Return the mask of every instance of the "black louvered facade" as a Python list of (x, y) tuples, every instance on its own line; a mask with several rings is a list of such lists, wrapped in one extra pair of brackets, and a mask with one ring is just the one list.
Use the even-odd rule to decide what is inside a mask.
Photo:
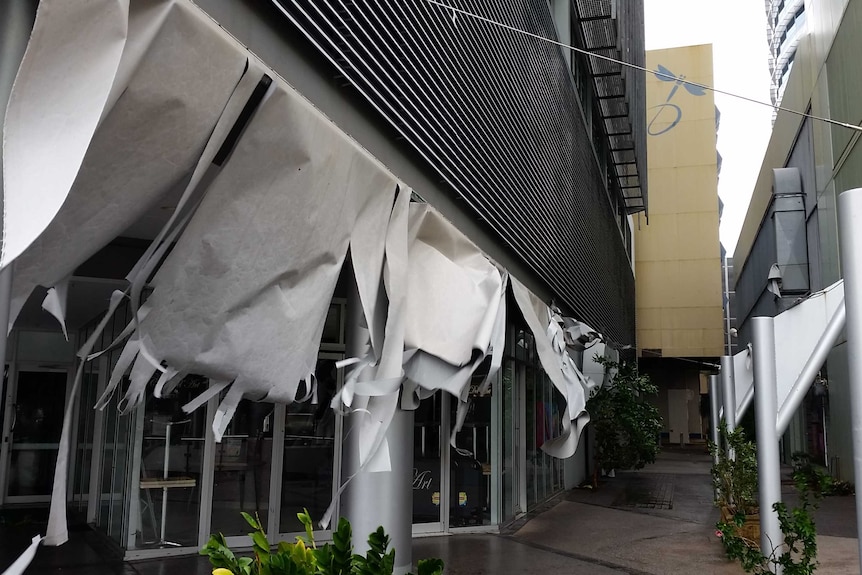
[[(593, 60), (590, 66), (593, 98), (586, 120), (573, 79), (560, 47), (449, 10), (426, 0), (368, 1), (305, 0), (271, 0), (332, 66), (334, 75), (342, 76), (404, 140), (486, 227), (551, 288), (561, 302), (580, 318), (620, 342), (634, 343), (634, 280), (619, 220), (626, 214), (646, 209), (644, 74)], [(615, 0), (620, 9), (611, 14), (612, 0), (575, 0), (571, 6), (574, 30), (586, 49), (643, 65), (643, 6), (639, 1)], [(556, 39), (555, 26), (546, 0), (482, 1), (452, 1), (450, 5), (520, 30)]]

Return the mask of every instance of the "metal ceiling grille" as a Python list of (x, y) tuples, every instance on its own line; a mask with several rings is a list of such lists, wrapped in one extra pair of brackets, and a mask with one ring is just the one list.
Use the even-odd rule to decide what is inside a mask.
[[(604, 178), (597, 161), (597, 152), (579, 107), (575, 88), (559, 47), (442, 9), (423, 0), (271, 0), (350, 84), (448, 185), (470, 210), (553, 289), (559, 299), (587, 322), (621, 342), (634, 343), (634, 280)], [(496, 21), (549, 38), (557, 37), (546, 0), (453, 0), (453, 5)], [(601, 68), (610, 74), (597, 88), (615, 96), (601, 107), (604, 113), (629, 116), (624, 95), (616, 96), (627, 84), (614, 66)], [(613, 40), (615, 25), (599, 21), (592, 30), (597, 42)], [(609, 146), (635, 161), (629, 129), (624, 140), (610, 139)], [(610, 0), (596, 0), (582, 4), (602, 16)], [(641, 193), (620, 191), (630, 211), (629, 196), (642, 202)], [(609, 125), (608, 134), (630, 125), (629, 119)], [(643, 173), (640, 163), (632, 163), (628, 173)]]

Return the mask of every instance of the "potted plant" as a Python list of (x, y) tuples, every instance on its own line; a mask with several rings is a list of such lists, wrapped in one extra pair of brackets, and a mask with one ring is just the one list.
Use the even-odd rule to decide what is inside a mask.
[(755, 444), (747, 439), (741, 427), (730, 432), (722, 419), (719, 429), (719, 444), (709, 441), (709, 450), (714, 460), (711, 471), (715, 497), (715, 505), (719, 508), (721, 515), (720, 523), (730, 526), (734, 529), (737, 535), (757, 546), (760, 538), (760, 521), (757, 497), (758, 481), (756, 451)]

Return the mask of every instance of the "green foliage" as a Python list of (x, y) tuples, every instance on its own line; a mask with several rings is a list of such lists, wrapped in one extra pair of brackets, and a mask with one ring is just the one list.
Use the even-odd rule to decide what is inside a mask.
[[(768, 555), (763, 553), (757, 543), (737, 535), (745, 520), (745, 514), (741, 511), (736, 513), (730, 523), (719, 522), (716, 526), (727, 555), (730, 559), (739, 560), (745, 572), (757, 575), (766, 575), (776, 572), (776, 566), (780, 566), (784, 575), (810, 575), (815, 572), (817, 565), (816, 527), (811, 513), (816, 508), (823, 491), (811, 491), (811, 471), (795, 469), (793, 476), (799, 496), (799, 506), (789, 510), (783, 502), (774, 503), (773, 508), (777, 513), (781, 530), (784, 537), (782, 542), (773, 543)], [(821, 475), (816, 475), (818, 480), (813, 486), (819, 490)]]
[(791, 456), (794, 473), (794, 478), (797, 482), (802, 481), (806, 484), (809, 491), (815, 496), (850, 495), (855, 493), (855, 486), (851, 483), (835, 479), (830, 476), (826, 468), (820, 465), (813, 463), (809, 454), (802, 452), (796, 452)]
[(817, 565), (816, 528), (810, 512), (810, 502), (806, 498), (800, 506), (789, 511), (784, 503), (776, 503), (772, 506), (777, 513), (784, 540), (773, 548), (768, 555), (764, 555), (756, 542), (743, 538), (737, 534), (745, 519), (744, 513), (735, 515), (731, 523), (718, 522), (716, 526), (727, 555), (731, 560), (739, 560), (745, 572), (757, 575), (767, 575), (775, 572), (775, 566), (781, 565), (784, 575), (809, 575), (815, 572)]
[[(353, 553), (351, 524), (342, 517), (332, 535), (333, 542), (317, 547), (314, 537), (312, 522), (306, 509), (297, 515), (305, 528), (306, 537), (296, 537), (296, 543), (280, 542), (274, 551), (258, 518), (242, 512), (243, 517), (253, 530), (249, 535), (252, 540), (253, 557), (237, 557), (228, 546), (222, 534), (212, 534), (207, 544), (201, 549), (200, 554), (209, 557), (215, 575), (229, 575), (219, 569), (225, 569), (232, 575), (391, 575), (394, 567), (395, 549), (389, 550), (390, 539), (380, 526), (368, 538), (369, 550), (365, 556)], [(441, 559), (433, 558), (418, 561), (418, 575), (442, 575), (444, 565)]]
[(611, 362), (597, 355), (595, 360), (603, 364), (605, 369), (618, 371), (611, 385), (599, 387), (588, 401), (586, 407), (596, 434), (596, 461), (602, 469), (642, 469), (646, 464), (654, 462), (659, 450), (658, 437), (662, 427), (662, 420), (657, 408), (648, 401), (648, 397), (657, 395), (658, 389), (650, 381), (648, 376), (638, 374), (636, 364)]
[(719, 445), (709, 441), (709, 452), (716, 460), (711, 469), (713, 484), (716, 495), (716, 507), (726, 507), (734, 514), (739, 513), (743, 515), (757, 512), (757, 489), (758, 483), (756, 449), (755, 444), (747, 439), (741, 427), (729, 432), (725, 423), (722, 419), (719, 428)]

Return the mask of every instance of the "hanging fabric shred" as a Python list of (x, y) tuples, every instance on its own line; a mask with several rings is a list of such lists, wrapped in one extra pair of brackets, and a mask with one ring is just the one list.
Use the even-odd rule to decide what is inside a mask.
[[(314, 371), (331, 298), (349, 250), (364, 323), (365, 346), (358, 355), (337, 364), (349, 373), (330, 407), (353, 418), (359, 456), (353, 475), (391, 470), (387, 433), (398, 409), (414, 409), (421, 399), (443, 390), (458, 400), (450, 442), (453, 447), (467, 415), (471, 382), (482, 363), (490, 366), (478, 389), (485, 394), (503, 363), (507, 286), (511, 283), (515, 298), (536, 338), (541, 363), (568, 404), (562, 435), (546, 442), (542, 449), (560, 458), (572, 455), (587, 417), (583, 404), (596, 383), (579, 370), (569, 351), (583, 349), (602, 336), (546, 306), (496, 264), (431, 206), (410, 202), (411, 191), (294, 90), (187, 1), (167, 1), (152, 8), (102, 0), (113, 9), (110, 32), (82, 44), (80, 59), (103, 58), (92, 92), (81, 98), (88, 117), (73, 138), (56, 214), (33, 238), (21, 236), (3, 247), (3, 262), (17, 255), (13, 292), (12, 321), (36, 286), (52, 286), (43, 305), (64, 327), (66, 278), (96, 252), (164, 201), (176, 206), (169, 219), (127, 277), (128, 289), (113, 294), (107, 314), (77, 354), (80, 360), (63, 425), (46, 545), (60, 545), (67, 539), (65, 505), (72, 417), (85, 363), (110, 350), (123, 348), (96, 407), (105, 408), (129, 379), (118, 406), (123, 413), (141, 405), (157, 374), (153, 392), (158, 398), (172, 392), (188, 373), (210, 378), (209, 388), (182, 407), (188, 413), (220, 397), (211, 429), (220, 441), (242, 400), (288, 403), (316, 398)], [(83, 16), (59, 0), (43, 0), (33, 37), (37, 44), (12, 99), (23, 107), (45, 58), (63, 61), (68, 47), (46, 34), (64, 17), (82, 35), (88, 28)], [(123, 299), (131, 303), (131, 321), (107, 349), (93, 350), (103, 330)], [(28, 182), (19, 173), (3, 193), (21, 194)], [(90, 77), (75, 67), (66, 80), (73, 83)], [(10, 132), (27, 145), (25, 126)], [(194, 36), (199, 49), (186, 51), (188, 36)]]

